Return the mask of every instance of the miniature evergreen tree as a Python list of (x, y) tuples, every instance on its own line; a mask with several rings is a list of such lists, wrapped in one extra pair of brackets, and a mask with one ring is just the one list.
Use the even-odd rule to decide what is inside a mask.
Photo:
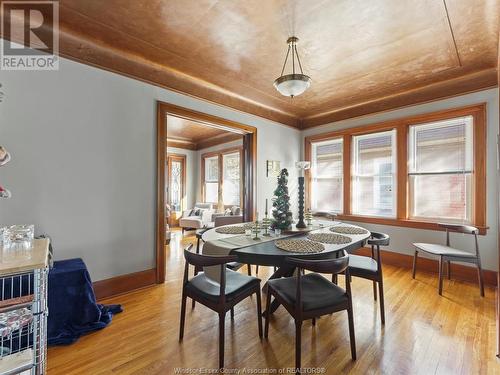
[(273, 212), (272, 212), (274, 219), (273, 228), (278, 228), (283, 230), (287, 229), (291, 226), (292, 222), (292, 213), (290, 210), (290, 198), (287, 185), (289, 175), (287, 169), (282, 169), (279, 174), (277, 180), (278, 184), (274, 192), (273, 205)]

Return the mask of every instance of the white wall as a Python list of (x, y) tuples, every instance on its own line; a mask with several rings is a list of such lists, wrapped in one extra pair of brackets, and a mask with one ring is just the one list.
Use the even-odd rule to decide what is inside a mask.
[[(420, 114), (446, 109), (487, 102), (487, 224), (490, 228), (485, 236), (480, 236), (479, 244), (484, 268), (497, 271), (498, 259), (497, 237), (498, 233), (497, 214), (495, 210), (498, 204), (496, 173), (496, 138), (499, 127), (499, 92), (497, 88), (439, 101), (409, 107), (383, 113), (341, 121), (306, 130), (302, 134), (303, 138), (310, 135), (364, 125)], [(408, 254), (413, 254), (412, 242), (427, 242), (442, 243), (444, 236), (443, 232), (363, 223), (367, 229), (386, 233), (391, 236), (390, 250)], [(452, 244), (465, 250), (474, 249), (471, 236), (455, 235), (455, 243), (452, 236)], [(302, 141), (302, 153), (304, 153), (304, 141)]]
[(186, 185), (185, 189), (186, 193), (186, 205), (185, 209), (192, 208), (197, 198), (197, 194), (199, 183), (199, 160), (197, 151), (173, 147), (167, 147), (167, 153), (177, 154), (186, 156)]
[[(37, 233), (47, 233), (52, 236), (57, 259), (83, 257), (94, 281), (155, 267), (155, 206), (156, 100), (159, 100), (253, 126), (258, 129), (257, 152), (257, 202), (260, 213), (264, 211), (264, 198), (271, 197), (275, 182), (265, 177), (265, 160), (281, 160), (283, 167), (291, 168), (300, 155), (300, 131), (254, 116), (166, 90), (138, 81), (102, 70), (67, 60), (62, 58), (59, 71), (51, 72), (0, 71), (0, 80), (5, 97), (0, 106), (0, 143), (12, 151), (13, 161), (0, 170), (0, 183), (13, 191), (13, 199), (0, 201), (0, 225), (19, 223), (34, 223)], [(293, 170), (291, 181), (294, 194), (296, 174)]]

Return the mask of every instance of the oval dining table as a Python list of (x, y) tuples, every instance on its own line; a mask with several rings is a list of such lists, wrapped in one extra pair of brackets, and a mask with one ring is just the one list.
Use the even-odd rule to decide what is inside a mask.
[[(270, 278), (291, 277), (296, 269), (285, 261), (290, 257), (315, 260), (337, 258), (342, 251), (350, 253), (365, 245), (366, 241), (370, 236), (370, 232), (364, 228), (355, 225), (334, 221), (313, 221), (312, 225), (302, 229), (293, 226), (291, 230), (285, 232), (280, 236), (259, 234), (259, 239), (253, 239), (254, 235), (249, 236), (242, 234), (224, 234), (216, 232), (219, 227), (207, 230), (201, 236), (205, 244), (202, 251), (205, 255), (236, 255), (241, 263), (263, 266), (272, 266), (277, 268)], [(352, 234), (336, 233), (350, 238), (351, 242), (343, 244), (329, 244), (323, 243), (325, 249), (320, 252), (310, 253), (283, 251), (276, 246), (275, 241), (285, 239), (307, 239), (307, 233), (334, 233), (329, 229), (336, 226), (345, 226), (365, 229), (366, 233), (360, 234)], [(280, 306), (274, 299), (270, 309), (271, 314)], [(240, 226), (245, 223), (227, 226)]]

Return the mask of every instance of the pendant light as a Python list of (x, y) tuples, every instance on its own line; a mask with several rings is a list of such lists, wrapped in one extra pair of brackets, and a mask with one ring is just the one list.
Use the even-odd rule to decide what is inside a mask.
[[(274, 86), (282, 95), (292, 97), (302, 94), (310, 85), (312, 79), (303, 73), (303, 72), (296, 45), (299, 39), (294, 36), (287, 39), (288, 48), (284, 64), (279, 78), (274, 81)], [(287, 61), (291, 51), (292, 59), (292, 73), (290, 74), (283, 75), (286, 67)], [(295, 71), (295, 61), (296, 59), (301, 73)]]

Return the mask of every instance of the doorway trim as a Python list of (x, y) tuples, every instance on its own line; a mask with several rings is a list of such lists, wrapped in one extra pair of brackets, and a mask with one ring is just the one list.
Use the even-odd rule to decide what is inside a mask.
[[(245, 164), (244, 209), (249, 220), (253, 220), (255, 213), (256, 181), (257, 157), (257, 128), (215, 116), (159, 101), (157, 101), (157, 116), (156, 127), (157, 149), (157, 164), (156, 179), (157, 183), (156, 216), (156, 283), (163, 283), (165, 280), (166, 260), (165, 253), (165, 210), (166, 206), (165, 193), (165, 171), (167, 139), (167, 130), (168, 126), (167, 117), (168, 114), (188, 120), (199, 122), (209, 126), (227, 130), (245, 135), (243, 143), (252, 145), (244, 150)], [(249, 187), (252, 192), (247, 192)]]

